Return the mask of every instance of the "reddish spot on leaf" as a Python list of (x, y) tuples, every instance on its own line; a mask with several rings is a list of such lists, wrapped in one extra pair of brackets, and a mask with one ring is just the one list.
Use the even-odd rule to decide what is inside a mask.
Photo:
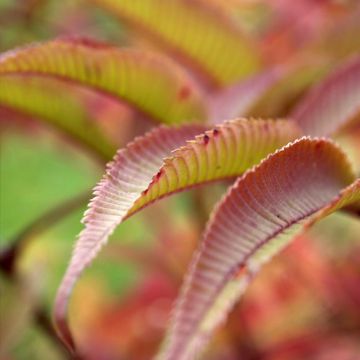
[(205, 146), (206, 145), (207, 145), (210, 139), (208, 135), (205, 134), (203, 138)]
[(322, 148), (323, 144), (322, 142), (318, 142), (318, 144), (317, 142), (315, 146), (316, 150), (320, 150)]
[(179, 90), (178, 95), (179, 100), (184, 100), (188, 99), (191, 93), (191, 89), (187, 86), (184, 86)]
[(103, 41), (100, 41), (85, 37), (69, 36), (63, 36), (65, 37), (60, 37), (59, 40), (62, 41), (76, 44), (85, 46), (90, 47), (94, 49), (108, 49), (110, 45), (110, 44)]
[(238, 278), (245, 274), (247, 270), (247, 268), (245, 264), (241, 264), (238, 268), (236, 274), (235, 273), (235, 278)]
[(156, 179), (158, 180), (161, 176), (163, 172), (161, 169), (156, 175)]
[(218, 129), (214, 129), (213, 131), (213, 135), (216, 136), (219, 134), (219, 130)]

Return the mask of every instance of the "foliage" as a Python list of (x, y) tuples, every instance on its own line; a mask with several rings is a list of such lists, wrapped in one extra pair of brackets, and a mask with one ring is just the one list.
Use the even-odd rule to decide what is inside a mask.
[[(239, 301), (266, 271), (261, 268), (275, 256), (274, 264), (289, 252), (292, 261), (309, 256), (322, 257), (304, 240), (305, 256), (299, 241), (309, 238), (309, 229), (334, 212), (341, 211), (346, 219), (354, 217), (357, 228), (360, 211), (359, 147), (360, 93), (360, 58), (357, 37), (350, 37), (348, 27), (360, 35), (359, 25), (352, 18), (360, 9), (357, 3), (345, 5), (301, 0), (295, 10), (285, 2), (277, 0), (252, 5), (244, 1), (197, 0), (147, 1), (85, 0), (64, 5), (62, 16), (70, 31), (57, 38), (7, 49), (0, 56), (0, 115), (5, 139), (13, 124), (31, 138), (39, 136), (49, 126), (44, 138), (53, 138), (52, 131), (67, 138), (61, 145), (69, 152), (65, 161), (87, 150), (78, 161), (85, 170), (90, 159), (102, 168), (121, 144), (96, 187), (82, 221), (83, 226), (55, 298), (52, 324), (31, 279), (40, 276), (25, 266), (27, 248), (46, 230), (84, 204), (89, 197), (88, 192), (63, 196), (64, 201), (35, 218), (2, 249), (0, 261), (10, 299), (20, 293), (30, 299), (19, 316), (20, 323), (28, 323), (31, 316), (58, 346), (61, 339), (69, 354), (61, 350), (61, 355), (83, 358), (192, 359), (203, 355), (208, 359), (207, 345), (213, 348), (213, 358), (251, 357), (245, 345), (234, 355), (219, 331), (225, 326), (241, 344), (251, 343), (243, 329), (232, 326)], [(89, 310), (91, 330), (74, 332), (67, 319), (68, 303), (76, 282), (114, 233), (123, 238), (139, 233), (141, 240), (152, 235), (148, 217), (155, 223), (153, 236), (159, 238), (158, 245), (127, 246), (125, 241), (111, 243), (102, 252), (104, 269), (108, 258), (152, 270), (147, 280), (117, 309), (99, 314), (92, 310), (91, 299), (104, 290), (85, 280), (80, 298)], [(105, 31), (105, 41), (88, 36), (87, 24), (72, 29), (66, 8), (90, 24), (97, 17), (115, 16), (123, 27)], [(135, 317), (150, 316), (161, 327), (146, 347), (138, 346), (129, 332)], [(191, 201), (185, 208), (186, 224), (177, 237), (176, 230), (180, 200), (172, 211), (164, 210), (172, 203), (160, 200), (180, 192)], [(54, 6), (50, 0), (21, 7), (35, 40), (39, 39), (34, 24), (42, 8)], [(175, 299), (171, 317), (169, 303), (160, 307), (160, 312), (148, 316), (144, 308), (165, 297)], [(143, 323), (137, 326), (139, 344), (152, 333)], [(98, 335), (95, 323), (103, 330), (102, 320), (111, 329), (115, 322), (118, 329), (108, 331), (107, 337)], [(338, 52), (332, 49), (332, 34), (344, 29), (343, 36), (337, 35)], [(270, 348), (258, 358), (271, 359), (280, 354)], [(7, 349), (20, 330), (15, 327), (8, 333)], [(127, 282), (125, 264), (114, 283)], [(344, 349), (354, 356), (360, 353), (351, 341)], [(68, 174), (55, 170), (64, 182), (77, 181)], [(320, 268), (315, 276), (332, 276), (330, 271)], [(249, 27), (244, 14), (260, 22)], [(50, 183), (43, 185), (53, 192), (62, 192)], [(137, 274), (127, 280), (136, 287)], [(44, 174), (51, 171), (42, 159)], [(291, 252), (292, 240), (300, 250)], [(105, 277), (116, 276), (113, 267)], [(19, 10), (8, 4), (8, 13)], [(118, 33), (123, 39), (115, 46)], [(164, 217), (155, 221), (153, 214)], [(222, 198), (214, 205), (217, 196)]]

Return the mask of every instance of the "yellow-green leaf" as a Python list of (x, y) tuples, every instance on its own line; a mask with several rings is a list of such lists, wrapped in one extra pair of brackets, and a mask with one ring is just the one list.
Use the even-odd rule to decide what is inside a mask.
[(111, 158), (116, 151), (115, 147), (104, 134), (100, 129), (96, 121), (91, 115), (84, 104), (71, 91), (71, 89), (58, 81), (38, 78), (34, 77), (24, 77), (13, 75), (4, 75), (0, 77), (0, 106), (6, 107), (22, 114), (42, 120), (44, 123), (53, 125), (80, 144), (84, 146), (105, 161)]
[(206, 119), (206, 111), (197, 85), (182, 69), (169, 60), (158, 54), (131, 49), (121, 49), (90, 40), (81, 39), (71, 40), (56, 40), (11, 51), (1, 55), (0, 60), (0, 77), (6, 74), (12, 74), (32, 76), (54, 77), (83, 85), (107, 94), (126, 103), (155, 121), (169, 124), (190, 121), (201, 121)]
[(169, 1), (157, 0), (91, 0), (118, 16), (132, 29), (161, 48), (194, 71), (199, 77), (207, 83), (216, 86), (224, 86), (235, 82), (259, 70), (259, 57), (250, 43), (243, 34), (233, 17), (222, 8), (210, 2), (202, 0), (173, 0)]

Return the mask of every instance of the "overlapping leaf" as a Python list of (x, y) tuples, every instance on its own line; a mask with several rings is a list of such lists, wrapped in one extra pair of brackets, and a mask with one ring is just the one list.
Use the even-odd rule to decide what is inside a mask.
[(360, 113), (360, 56), (353, 58), (334, 72), (318, 85), (312, 89), (306, 97), (299, 103), (290, 116), (296, 121), (306, 134), (317, 136), (331, 135), (345, 124), (350, 121)]
[(256, 71), (259, 66), (258, 56), (245, 38), (232, 17), (221, 8), (203, 0), (175, 0), (169, 1), (155, 0), (151, 1), (145, 0), (91, 0), (99, 5), (108, 9), (113, 13), (117, 15), (133, 29), (156, 44), (193, 70), (206, 82), (216, 86), (220, 86), (232, 83)]
[(83, 39), (72, 40), (56, 40), (41, 44), (8, 52), (0, 56), (0, 76), (10, 74), (55, 77), (84, 85), (113, 96), (158, 122), (169, 123), (176, 123), (188, 121), (200, 121), (205, 119), (206, 113), (198, 87), (181, 68), (165, 58), (159, 55), (131, 49), (120, 49), (96, 42)]
[(86, 109), (85, 105), (80, 102), (67, 86), (61, 83), (32, 77), (22, 77), (10, 75), (0, 76), (0, 106), (4, 106), (31, 117), (39, 118), (45, 122), (55, 126), (99, 156), (105, 161), (111, 158), (116, 150), (99, 128), (96, 122)]
[(194, 259), (175, 309), (167, 340), (159, 358), (164, 359), (192, 359), (195, 354), (199, 354), (206, 341), (244, 291), (251, 278), (260, 266), (287, 244), (290, 235), (300, 229), (303, 222), (322, 211), (321, 216), (360, 199), (360, 180), (353, 182), (355, 177), (344, 155), (337, 146), (328, 140), (303, 138), (285, 147), (266, 159), (257, 167), (249, 171), (237, 181), (217, 207), (207, 227), (202, 244)]
[[(201, 130), (199, 126), (184, 126), (180, 128), (159, 128), (136, 140), (123, 150), (119, 151), (114, 160), (109, 166), (104, 178), (95, 189), (95, 196), (84, 218), (85, 228), (81, 233), (74, 251), (73, 256), (58, 293), (55, 308), (55, 317), (62, 339), (73, 347), (71, 336), (66, 324), (65, 317), (68, 300), (71, 290), (84, 268), (88, 266), (118, 224), (134, 213), (157, 199), (178, 191), (207, 182), (237, 176), (279, 147), (298, 137), (299, 133), (293, 123), (282, 120), (250, 120), (240, 119), (225, 123), (188, 142), (186, 146), (178, 147)], [(170, 157), (163, 160), (174, 148), (178, 148)]]

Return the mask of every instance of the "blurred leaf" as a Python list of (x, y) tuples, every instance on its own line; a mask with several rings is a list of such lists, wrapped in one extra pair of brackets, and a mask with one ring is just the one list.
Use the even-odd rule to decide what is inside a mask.
[(96, 121), (77, 96), (75, 92), (72, 92), (70, 87), (56, 80), (31, 77), (25, 77), (13, 75), (4, 75), (0, 77), (0, 106), (2, 105), (13, 109), (28, 116), (37, 118), (54, 126), (98, 156), (104, 161), (112, 157), (116, 150), (100, 129)]
[(209, 105), (209, 121), (215, 124), (219, 122), (240, 116), (246, 116), (253, 105), (263, 97), (266, 92), (267, 94), (271, 88), (287, 73), (286, 69), (278, 67), (268, 70), (244, 80), (243, 80), (236, 84), (209, 95), (208, 101)]
[[(300, 101), (290, 115), (298, 124), (305, 134), (316, 136), (320, 136), (331, 135), (360, 114), (360, 55), (348, 61), (329, 75), (327, 78), (318, 84)], [(359, 116), (356, 120), (360, 120)]]
[(41, 77), (54, 77), (86, 86), (105, 93), (123, 101), (140, 112), (158, 122), (171, 123), (178, 123), (192, 120), (197, 121), (205, 120), (206, 114), (197, 86), (182, 69), (162, 56), (133, 49), (121, 49), (91, 40), (80, 39), (56, 40), (4, 53), (0, 58), (0, 76), (11, 74)]
[(261, 95), (248, 111), (248, 115), (254, 116), (269, 117), (277, 118), (286, 116), (303, 93), (306, 91), (329, 71), (329, 64), (325, 61), (301, 61), (290, 66), (285, 75), (281, 77)]
[(273, 154), (238, 180), (217, 206), (208, 224), (201, 246), (194, 257), (180, 295), (178, 299), (163, 350), (160, 355), (160, 359), (189, 359), (200, 352), (216, 328), (225, 318), (259, 268), (284, 247), (299, 228), (298, 224), (322, 210), (318, 216), (322, 217), (337, 209), (360, 199), (360, 178), (350, 185), (354, 180), (354, 175), (344, 154), (329, 140), (303, 138), (287, 146)]
[(360, 37), (356, 35), (360, 33), (360, 22), (359, 24), (360, 8), (359, 3), (354, 1), (354, 8), (340, 21), (332, 21), (330, 29), (309, 45), (308, 49), (309, 53), (319, 53), (336, 60), (345, 59), (349, 57), (358, 55), (360, 50)]
[(133, 30), (148, 39), (173, 56), (177, 60), (187, 66), (206, 83), (216, 86), (224, 86), (235, 82), (255, 72), (259, 67), (259, 57), (250, 43), (244, 36), (232, 16), (221, 7), (205, 0), (175, 0), (169, 1), (155, 0), (151, 1), (145, 0), (89, 0), (107, 9), (127, 24)]

